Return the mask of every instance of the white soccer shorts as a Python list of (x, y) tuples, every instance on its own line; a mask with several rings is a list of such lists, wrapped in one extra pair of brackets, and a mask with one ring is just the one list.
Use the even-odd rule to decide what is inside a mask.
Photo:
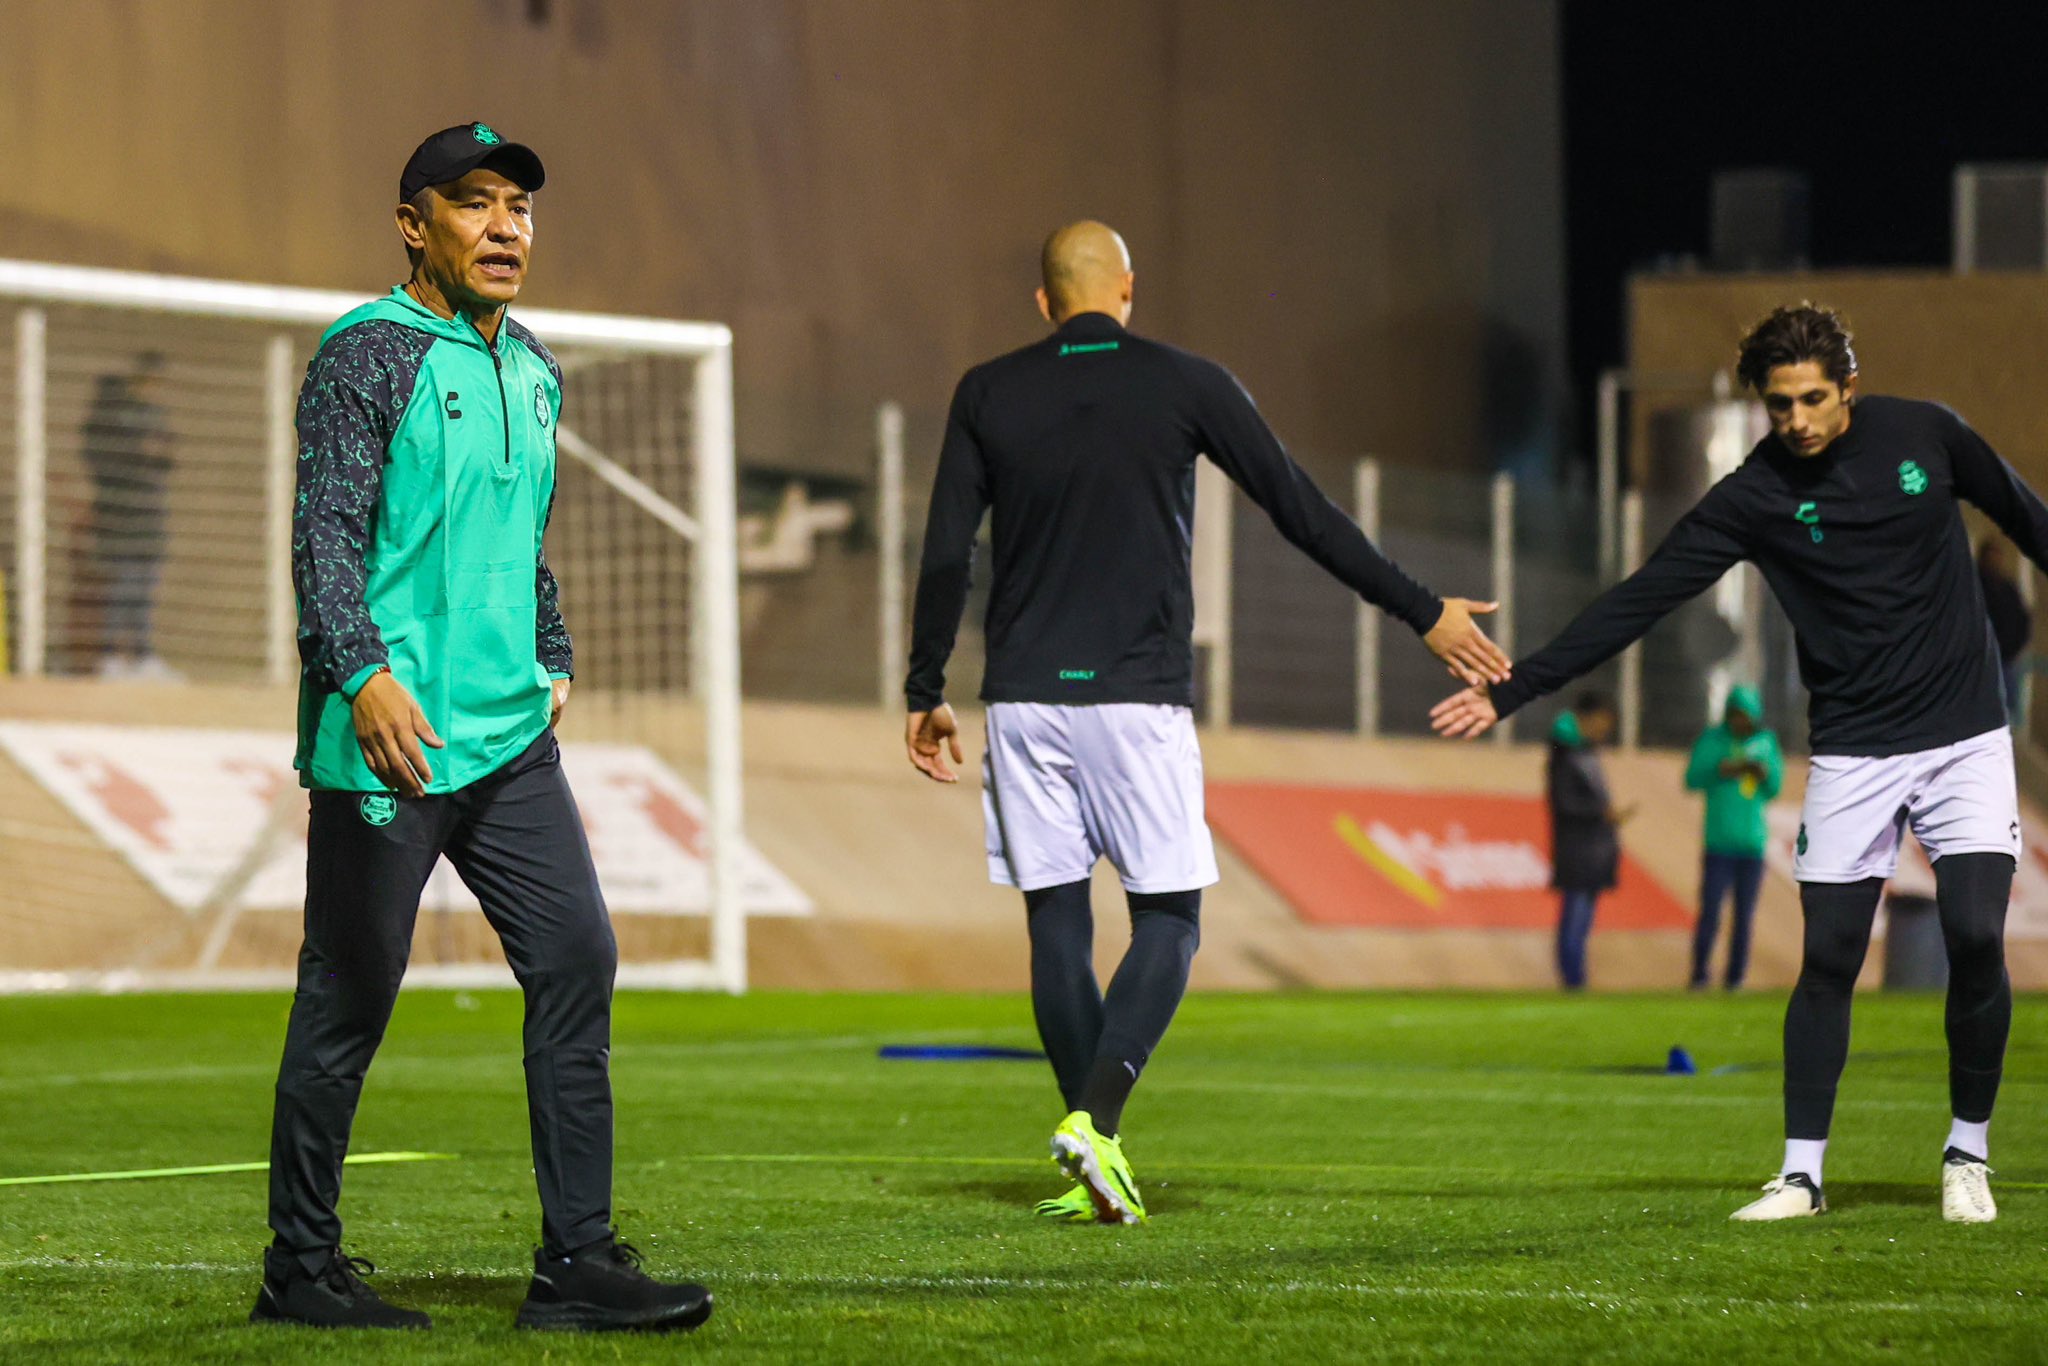
[(1894, 756), (1870, 757), (1817, 755), (1811, 758), (1795, 860), (1795, 877), (1801, 882), (1844, 883), (1894, 875), (1904, 830), (1909, 825), (1931, 860), (1953, 853), (2000, 853), (2019, 858), (2021, 841), (2011, 734), (2003, 728), (1943, 747)]
[(1029, 891), (1088, 879), (1098, 859), (1108, 857), (1129, 892), (1156, 893), (1196, 890), (1219, 881), (1214, 846), (1206, 821), (1202, 764), (1191, 709), (1176, 705), (1121, 703), (1074, 706), (1036, 703), (993, 703), (988, 708), (982, 791), (991, 882)]

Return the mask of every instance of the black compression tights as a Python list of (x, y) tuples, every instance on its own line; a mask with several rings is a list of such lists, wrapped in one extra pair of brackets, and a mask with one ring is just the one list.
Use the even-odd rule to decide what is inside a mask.
[[(2015, 863), (2003, 853), (1951, 854), (1936, 861), (1937, 900), (1949, 964), (1946, 1016), (1953, 1115), (1970, 1122), (1988, 1121), (1996, 1097), (2011, 1018), (2011, 992), (2003, 957), (2003, 928)], [(1827, 1138), (1838, 1084), (1848, 1054), (1852, 991), (1865, 957), (1883, 880), (1870, 879), (1848, 884), (1803, 883), (1800, 888), (1806, 928), (1802, 969), (1787, 1009), (1784, 1028), (1786, 1136), (1792, 1139), (1817, 1140)]]
[(1035, 1018), (1067, 1108), (1087, 1110), (1099, 1130), (1109, 1135), (1119, 1131), (1122, 1108), (1140, 1072), (1164, 1035), (1183, 997), (1199, 936), (1200, 891), (1128, 894), (1133, 939), (1104, 996), (1093, 972), (1093, 929), (1087, 882), (1077, 882), (1026, 893), (1032, 954), (1032, 987)]

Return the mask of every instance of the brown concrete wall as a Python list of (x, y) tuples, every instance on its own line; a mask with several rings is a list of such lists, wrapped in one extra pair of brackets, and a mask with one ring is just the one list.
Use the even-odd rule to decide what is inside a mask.
[[(814, 917), (753, 920), (750, 933), (751, 980), (761, 988), (1016, 990), (1027, 984), (1027, 959), (1016, 894), (987, 883), (980, 803), (973, 781), (942, 788), (915, 775), (903, 760), (897, 717), (872, 709), (750, 703), (744, 715), (748, 836), (816, 901)], [(181, 969), (191, 965), (210, 924), (178, 913), (19, 768), (0, 760), (0, 969)], [(1538, 989), (1553, 984), (1548, 932), (1386, 930), (1309, 925), (1221, 841), (1222, 882), (1204, 895), (1204, 942), (1194, 981), (1203, 989), (1378, 988)], [(1542, 790), (1543, 749), (1237, 730), (1204, 734), (1205, 771), (1213, 778), (1534, 795)], [(192, 726), (289, 727), (290, 691), (0, 679), (0, 714), (13, 718)], [(1616, 796), (1640, 809), (1623, 833), (1629, 853), (1684, 903), (1693, 899), (1699, 858), (1699, 801), (1682, 788), (1683, 755), (1648, 751), (1606, 758)], [(565, 739), (648, 743), (692, 782), (701, 782), (702, 719), (685, 707), (578, 691), (564, 722)], [(1677, 989), (1688, 972), (1687, 932), (1596, 932), (1591, 945), (1591, 978), (1600, 989)], [(1780, 989), (1796, 977), (1801, 933), (1795, 888), (1776, 873), (1767, 878), (1756, 930), (1752, 985)], [(296, 917), (272, 911), (240, 917), (223, 962), (233, 967), (289, 964), (296, 942)], [(678, 918), (618, 915), (616, 927), (628, 958), (699, 953), (702, 925)], [(1114, 875), (1104, 866), (1096, 880), (1098, 962), (1108, 972), (1129, 935)], [(479, 916), (465, 915), (415, 936), (415, 961), (429, 962), (452, 943), (465, 955), (491, 942)], [(2015, 984), (2031, 990), (2048, 985), (2048, 940), (2014, 940), (2008, 947)], [(965, 716), (970, 776), (979, 760), (980, 718)], [(1804, 774), (1795, 766), (1783, 801), (1799, 801)], [(1882, 954), (1871, 954), (1864, 981), (1878, 978)]]
[(1413, 463), (1476, 464), (1485, 392), (1533, 375), (1554, 390), (1561, 339), (1561, 206), (1554, 0), (1293, 0), (1285, 5), (1182, 0), (552, 0), (540, 25), (520, 0), (31, 0), (0, 7), (0, 238), (5, 255), (381, 292), (402, 265), (388, 215), (402, 158), (427, 130), (479, 116), (541, 149), (554, 177), (540, 204), (532, 304), (728, 320), (737, 330), (742, 455), (756, 462), (850, 472), (865, 470), (869, 406), (884, 396), (939, 409), (962, 367), (1038, 333), (1030, 298), (1036, 243), (1053, 223), (1087, 213), (1121, 225), (1138, 253), (1141, 325), (1233, 364), (1296, 445), (1337, 458), (1368, 450)]
[(1808, 298), (1843, 310), (1855, 334), (1863, 391), (1939, 400), (1955, 408), (2037, 487), (2048, 487), (2048, 407), (2040, 402), (2042, 376), (2048, 373), (2048, 275), (1899, 272), (1834, 272), (1781, 276), (1637, 277), (1630, 287), (1630, 365), (1636, 369), (1704, 372), (1732, 368), (1738, 342), (1748, 327), (1775, 306)]

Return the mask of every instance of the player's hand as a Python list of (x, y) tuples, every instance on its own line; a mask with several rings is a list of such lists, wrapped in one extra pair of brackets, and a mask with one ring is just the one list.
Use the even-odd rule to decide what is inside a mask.
[(1451, 675), (1470, 685), (1506, 682), (1510, 675), (1512, 662), (1473, 620), (1474, 615), (1495, 612), (1498, 602), (1482, 602), (1460, 598), (1445, 598), (1439, 620), (1423, 638), (1427, 647), (1448, 665)]
[(957, 722), (949, 704), (942, 703), (932, 711), (913, 711), (908, 714), (905, 733), (908, 756), (914, 767), (934, 781), (954, 784), (959, 778), (946, 761), (948, 751), (953, 765), (964, 763), (964, 753), (959, 739)]
[(1447, 738), (1475, 738), (1491, 728), (1498, 721), (1498, 713), (1484, 685), (1475, 685), (1442, 701), (1432, 708), (1430, 715), (1433, 731)]
[(550, 724), (551, 728), (557, 727), (571, 692), (571, 680), (567, 678), (552, 679), (552, 706)]
[(357, 693), (351, 708), (354, 728), (368, 768), (392, 791), (404, 797), (421, 797), (433, 774), (420, 745), (439, 749), (445, 746), (410, 693), (387, 670), (372, 675)]

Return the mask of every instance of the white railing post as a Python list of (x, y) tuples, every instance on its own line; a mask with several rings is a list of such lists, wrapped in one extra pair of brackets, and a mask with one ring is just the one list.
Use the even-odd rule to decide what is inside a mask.
[(708, 813), (707, 824), (713, 971), (721, 985), (730, 992), (744, 992), (747, 982), (747, 926), (741, 873), (742, 815), (742, 724), (737, 560), (736, 457), (733, 420), (732, 352), (729, 344), (711, 350), (697, 363), (694, 379), (694, 491), (698, 529), (694, 645), (699, 655), (693, 663), (706, 731)]
[(1599, 583), (1603, 589), (1621, 577), (1616, 573), (1620, 450), (1620, 400), (1624, 371), (1606, 370), (1600, 374), (1597, 387), (1597, 531)]
[(16, 317), (16, 565), (17, 635), (14, 652), (16, 672), (26, 676), (41, 675), (46, 667), (47, 615), (47, 452), (46, 382), (47, 316), (42, 308), (26, 307)]
[(265, 497), (266, 605), (266, 676), (272, 685), (290, 684), (297, 671), (296, 642), (296, 609), (291, 562), (291, 548), (297, 454), (292, 338), (278, 333), (269, 340), (266, 361), (266, 414), (267, 448)]
[[(1639, 640), (1624, 652), (1620, 661), (1619, 701), (1620, 743), (1624, 749), (1633, 750), (1639, 747), (1641, 727), (1642, 692), (1642, 647)], [(1644, 512), (1642, 496), (1638, 490), (1629, 490), (1621, 499), (1620, 553), (1619, 578), (1631, 574), (1641, 561)]]
[[(1489, 620), (1496, 643), (1512, 660), (1515, 650), (1515, 587), (1514, 568), (1515, 546), (1515, 484), (1512, 474), (1501, 472), (1494, 474), (1491, 485), (1492, 596), (1498, 603), (1497, 613)], [(1495, 725), (1493, 734), (1496, 744), (1512, 743), (1513, 716)]]
[[(1381, 614), (1377, 608), (1361, 599), (1355, 606), (1355, 681), (1356, 731), (1364, 736), (1377, 736), (1380, 724), (1380, 638)], [(1380, 534), (1380, 464), (1374, 457), (1357, 460), (1354, 469), (1354, 515), (1366, 538), (1377, 542)]]
[(905, 602), (904, 415), (900, 405), (892, 401), (881, 404), (876, 411), (877, 509), (879, 633), (878, 699), (884, 710), (902, 710), (907, 665), (905, 631)]
[(1215, 463), (1204, 459), (1196, 465), (1196, 527), (1192, 551), (1195, 605), (1194, 644), (1208, 646), (1207, 689), (1208, 725), (1228, 727), (1234, 718), (1234, 685), (1232, 601), (1234, 486)]

